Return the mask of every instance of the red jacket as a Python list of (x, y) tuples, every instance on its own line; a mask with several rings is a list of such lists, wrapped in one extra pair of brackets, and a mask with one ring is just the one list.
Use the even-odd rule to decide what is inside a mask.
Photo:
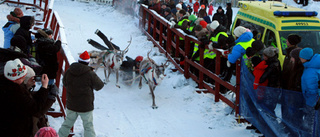
[(194, 13), (198, 13), (198, 12), (200, 5), (198, 2), (196, 2), (193, 4), (194, 12)]
[(269, 66), (267, 65), (265, 60), (264, 60), (262, 61), (255, 67), (254, 66), (253, 74), (255, 77), (255, 79), (253, 85), (254, 89), (257, 89), (259, 85), (262, 86), (267, 86), (268, 84), (268, 80), (264, 81), (266, 82), (260, 83), (259, 82), (260, 78), (263, 74), (265, 71), (265, 69)]
[(214, 9), (212, 5), (210, 5), (209, 8), (208, 15), (212, 15), (212, 13)]

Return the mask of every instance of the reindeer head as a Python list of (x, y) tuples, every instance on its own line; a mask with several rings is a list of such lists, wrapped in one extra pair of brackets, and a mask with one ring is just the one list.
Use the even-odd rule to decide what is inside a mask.
[[(128, 51), (128, 47), (130, 46), (132, 40), (132, 36), (130, 39), (131, 40), (127, 42), (129, 43), (128, 46), (123, 50), (119, 50), (115, 49), (112, 43), (110, 42), (110, 43), (114, 50), (113, 49), (114, 56), (113, 61), (114, 59), (114, 62), (118, 64), (120, 66), (122, 63), (124, 56)], [(112, 38), (110, 38), (110, 40), (111, 42)]]
[(147, 55), (148, 60), (151, 62), (151, 66), (153, 69), (155, 73), (155, 76), (154, 77), (158, 79), (158, 84), (160, 84), (162, 80), (163, 80), (166, 75), (164, 73), (165, 70), (168, 65), (168, 63), (167, 65), (168, 60), (164, 63), (163, 63), (160, 65), (156, 64), (155, 61), (149, 58), (149, 53), (152, 51), (149, 51)]

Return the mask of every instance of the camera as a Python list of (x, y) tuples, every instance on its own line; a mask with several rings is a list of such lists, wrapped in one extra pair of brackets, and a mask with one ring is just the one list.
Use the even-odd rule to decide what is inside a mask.
[(42, 76), (40, 75), (36, 75), (34, 78), (34, 79), (36, 82), (40, 82), (42, 78)]

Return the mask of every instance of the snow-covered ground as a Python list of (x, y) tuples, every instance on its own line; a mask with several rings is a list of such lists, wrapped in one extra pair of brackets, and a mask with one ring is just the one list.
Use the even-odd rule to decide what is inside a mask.
[[(167, 68), (165, 80), (155, 89), (157, 109), (151, 109), (152, 100), (149, 89), (145, 83), (140, 90), (136, 82), (132, 87), (122, 84), (120, 89), (115, 86), (115, 76), (111, 75), (110, 81), (102, 90), (95, 92), (94, 127), (98, 137), (189, 137), (193, 137), (197, 136), (202, 137), (217, 136), (232, 137), (236, 136), (241, 137), (254, 137), (260, 135), (245, 129), (248, 124), (237, 124), (234, 114), (230, 114), (231, 108), (222, 102), (214, 102), (214, 96), (211, 94), (199, 94), (195, 92), (196, 83), (190, 79), (185, 79), (183, 75), (178, 72), (173, 72)], [(87, 43), (87, 39), (92, 39), (97, 41), (102, 44), (102, 40), (93, 33), (99, 28), (106, 36), (113, 38), (113, 43), (117, 44), (122, 49), (128, 45), (127, 41), (132, 37), (132, 42), (129, 51), (126, 55), (134, 58), (139, 55), (146, 56), (148, 51), (152, 49), (151, 57), (158, 63), (165, 61), (165, 57), (158, 52), (157, 48), (153, 48), (153, 44), (142, 34), (138, 27), (138, 20), (130, 16), (121, 14), (116, 11), (110, 6), (93, 3), (83, 3), (75, 1), (65, 0), (55, 0), (53, 9), (58, 12), (64, 25), (69, 48), (67, 52), (71, 54), (77, 61), (78, 54), (86, 50), (98, 50)], [(6, 22), (6, 15), (15, 8), (3, 4), (0, 7), (0, 25), (3, 26)], [(63, 117), (57, 118), (49, 117), (50, 126), (57, 130), (59, 129), (63, 121)], [(83, 136), (83, 129), (80, 117), (76, 122), (74, 126), (75, 137)], [(320, 4), (315, 2), (311, 1), (309, 6), (304, 8), (319, 11)], [(97, 73), (101, 79), (105, 79), (101, 68)], [(0, 47), (2, 47), (3, 39), (3, 33), (0, 33)], [(34, 15), (31, 11), (24, 10), (26, 15)], [(288, 2), (288, 5), (299, 6), (292, 2)], [(234, 7), (234, 17), (238, 9)], [(54, 109), (59, 110), (58, 104)]]

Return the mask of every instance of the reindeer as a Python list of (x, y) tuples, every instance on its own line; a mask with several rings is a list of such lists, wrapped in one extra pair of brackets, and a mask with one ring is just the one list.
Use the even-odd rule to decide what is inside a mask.
[(139, 69), (140, 69), (139, 75), (140, 74), (139, 88), (141, 89), (142, 87), (142, 78), (145, 78), (149, 86), (153, 101), (152, 106), (153, 110), (154, 109), (158, 108), (155, 103), (155, 98), (154, 91), (157, 85), (158, 85), (161, 83), (165, 76), (164, 73), (165, 68), (168, 66), (167, 63), (169, 61), (167, 61), (163, 64), (159, 65), (155, 63), (155, 61), (149, 58), (149, 53), (152, 51), (149, 51), (146, 58), (145, 59), (141, 61)]
[[(130, 46), (132, 39), (132, 37), (131, 36), (128, 46), (123, 50), (118, 50), (115, 48), (114, 47), (112, 43), (110, 42), (110, 43), (113, 48), (113, 50), (103, 50), (98, 56), (96, 60), (96, 64), (95, 62), (93, 66), (95, 69), (95, 71), (97, 71), (101, 63), (104, 65), (104, 73), (106, 80), (105, 78), (105, 83), (108, 83), (109, 81), (109, 77), (111, 73), (112, 70), (116, 72), (116, 85), (119, 89), (120, 87), (118, 83), (119, 74), (119, 70), (123, 60), (124, 56), (128, 51), (128, 47)], [(110, 41), (113, 39), (111, 38), (110, 38)], [(108, 71), (108, 74), (105, 72)], [(90, 43), (89, 40), (88, 42)]]

